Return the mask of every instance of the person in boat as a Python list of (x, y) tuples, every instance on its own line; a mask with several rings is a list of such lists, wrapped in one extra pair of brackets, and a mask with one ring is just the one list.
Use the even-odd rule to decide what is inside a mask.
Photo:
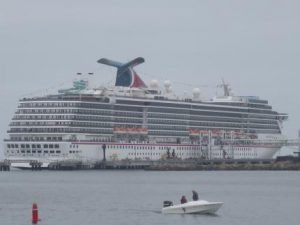
[(183, 195), (181, 198), (181, 204), (187, 203), (187, 200), (185, 196)]
[(192, 190), (193, 195), (192, 196), (193, 201), (198, 201), (199, 200), (198, 195), (198, 193), (194, 190)]

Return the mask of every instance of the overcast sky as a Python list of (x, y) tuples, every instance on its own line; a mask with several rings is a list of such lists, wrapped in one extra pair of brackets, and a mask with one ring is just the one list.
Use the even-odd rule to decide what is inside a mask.
[(278, 0), (253, 0), (249, 1), (177, 0), (170, 1), (154, 0), (149, 1), (137, 0), (116, 1), (112, 0), (61, 0), (57, 1), (49, 0), (1, 0), (0, 5), (0, 74), (1, 78), (0, 99), (1, 112), (0, 123), (0, 138), (5, 139), (9, 123), (15, 111), (19, 97), (47, 94), (63, 87), (69, 87), (77, 72), (87, 73), (94, 71), (93, 86), (105, 85), (115, 79), (115, 69), (95, 63), (100, 58), (105, 57), (125, 62), (139, 56), (145, 57), (146, 62), (135, 69), (147, 83), (154, 78), (162, 82), (168, 79), (172, 81), (174, 91), (181, 95), (185, 90), (190, 94), (193, 87), (200, 87), (202, 96), (209, 97), (216, 92), (216, 86), (223, 78), (230, 83), (235, 95), (255, 95), (268, 100), (275, 110), (289, 114), (289, 121), (285, 123), (284, 133), (291, 137), (296, 137), (300, 124), (300, 85), (300, 44), (300, 1)]

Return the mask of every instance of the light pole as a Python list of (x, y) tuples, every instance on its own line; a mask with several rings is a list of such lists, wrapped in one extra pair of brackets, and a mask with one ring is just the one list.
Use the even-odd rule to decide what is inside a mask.
[(106, 162), (106, 144), (104, 144), (102, 145), (103, 155), (103, 162)]

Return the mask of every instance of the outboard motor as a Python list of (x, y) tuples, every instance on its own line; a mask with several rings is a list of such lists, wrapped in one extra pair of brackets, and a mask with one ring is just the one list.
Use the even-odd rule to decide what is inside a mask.
[(173, 202), (171, 201), (164, 201), (163, 203), (163, 207), (166, 207), (173, 206)]

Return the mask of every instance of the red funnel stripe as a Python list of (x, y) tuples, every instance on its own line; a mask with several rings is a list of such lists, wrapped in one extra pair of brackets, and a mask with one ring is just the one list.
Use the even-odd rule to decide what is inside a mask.
[(131, 86), (131, 87), (140, 88), (145, 88), (147, 87), (143, 81), (137, 74), (134, 70), (132, 70), (133, 74), (133, 82)]

